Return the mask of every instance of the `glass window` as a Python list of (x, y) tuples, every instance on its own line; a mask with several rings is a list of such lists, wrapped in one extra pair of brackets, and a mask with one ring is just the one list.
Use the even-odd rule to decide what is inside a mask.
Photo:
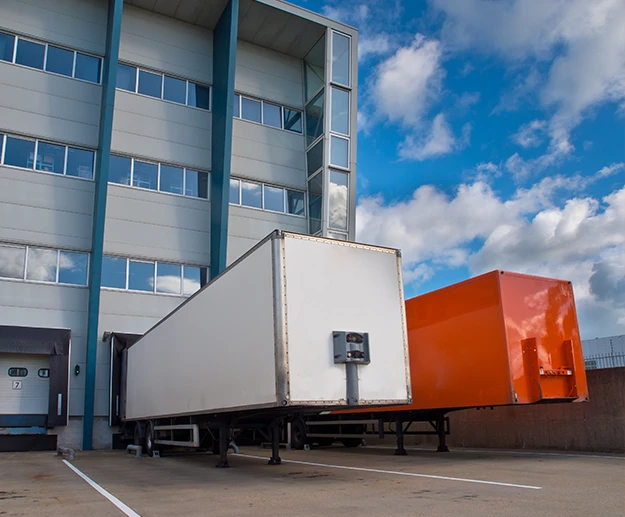
[(350, 95), (347, 91), (333, 87), (332, 90), (331, 123), (331, 131), (344, 134), (349, 136), (349, 103)]
[(322, 230), (321, 222), (323, 190), (322, 180), (323, 174), (319, 173), (309, 180), (308, 185), (309, 219), (309, 230), (312, 235)]
[(190, 106), (197, 107), (202, 109), (209, 110), (210, 106), (210, 89), (211, 88), (190, 82), (189, 81), (188, 100), (188, 105)]
[(74, 252), (60, 251), (59, 262), (59, 283), (78, 285), (87, 285), (88, 254)]
[(71, 77), (73, 72), (74, 52), (50, 45), (48, 47), (46, 62), (46, 70), (55, 73)]
[(185, 196), (204, 198), (202, 199), (208, 199), (208, 174), (209, 173), (186, 169), (185, 172)]
[(136, 90), (136, 78), (137, 68), (122, 64), (118, 65), (117, 73), (116, 86), (117, 88), (133, 92), (137, 91)]
[(176, 78), (165, 75), (164, 80), (164, 90), (163, 97), (164, 99), (183, 104), (187, 103), (186, 102), (186, 81)]
[(287, 190), (287, 207), (288, 213), (301, 216), (305, 215), (304, 201), (305, 197), (303, 192), (290, 190)]
[(128, 289), (142, 291), (154, 291), (154, 272), (155, 264), (150, 262), (142, 262), (129, 260), (129, 268)]
[(243, 97), (242, 97), (241, 101), (242, 101), (241, 111), (242, 111), (241, 117), (243, 119), (260, 123), (261, 121), (261, 102), (259, 101)]
[(56, 282), (57, 266), (57, 259), (58, 253), (56, 250), (29, 248), (28, 251), (27, 273), (26, 277), (30, 280), (34, 280), (50, 282)]
[(143, 70), (139, 70), (138, 93), (139, 93), (158, 98), (161, 98), (162, 76), (163, 75), (150, 72)]
[(240, 181), (236, 179), (230, 179), (230, 186), (229, 203), (234, 204), (240, 204)]
[(22, 279), (24, 278), (25, 256), (25, 248), (0, 245), (0, 277)]
[(15, 37), (11, 35), (2, 33), (0, 31), (0, 60), (4, 61), (13, 62), (13, 53), (14, 47)]
[(74, 77), (80, 79), (98, 84), (100, 81), (101, 60), (100, 58), (76, 52), (76, 61)]
[(162, 263), (160, 261), (156, 266), (157, 273), (156, 286), (156, 291), (162, 293), (181, 294), (181, 279), (182, 265)]
[(12, 367), (8, 369), (8, 373), (9, 377), (26, 377), (28, 374), (28, 370), (27, 368), (17, 367)]
[(280, 106), (264, 102), (263, 103), (263, 124), (266, 125), (277, 128), (282, 128), (281, 112), (281, 108)]
[(65, 154), (66, 147), (62, 145), (48, 143), (40, 141), (37, 146), (37, 154), (36, 169), (41, 171), (52, 172), (60, 174), (63, 174), (64, 170)]
[(109, 173), (108, 182), (126, 185), (130, 185), (131, 167), (131, 159), (123, 156), (111, 155), (109, 165)]
[(301, 134), (302, 130), (302, 114), (300, 111), (283, 108), (284, 116), (284, 129), (295, 132)]
[(262, 200), (261, 185), (259, 184), (241, 181), (241, 205), (244, 206), (258, 208), (262, 208)]
[(262, 207), (266, 210), (269, 210), (277, 212), (284, 212), (284, 189), (265, 185), (263, 187), (264, 206)]
[(49, 378), (50, 376), (50, 369), (46, 368), (42, 368), (38, 370), (38, 376), (41, 378)]
[(345, 168), (349, 168), (348, 155), (349, 157), (349, 140), (344, 138), (337, 137), (333, 135), (331, 137), (331, 148), (330, 161), (331, 165)]
[(184, 266), (183, 294), (187, 295), (191, 295), (200, 289), (200, 287), (206, 283), (206, 268), (202, 268), (189, 266)]
[(183, 170), (182, 168), (161, 164), (160, 169), (160, 180), (159, 191), (168, 192), (183, 195)]
[(309, 103), (306, 107), (306, 145), (308, 146), (322, 134), (324, 129), (324, 93), (322, 90), (318, 96)]
[(307, 161), (308, 177), (315, 173), (318, 169), (322, 167), (323, 163), (323, 140), (321, 140), (307, 152)]
[(35, 141), (6, 136), (5, 147), (4, 164), (20, 167), (29, 168), (33, 168)]
[(240, 96), (237, 94), (234, 95), (233, 113), (233, 117), (235, 117), (239, 118), (240, 116)]
[(103, 259), (102, 266), (101, 285), (104, 287), (124, 289), (126, 288), (126, 281), (127, 259), (123, 258), (104, 256)]
[(350, 85), (350, 38), (337, 32), (332, 32), (332, 81), (336, 83), (348, 86)]
[(138, 187), (155, 190), (157, 189), (158, 166), (155, 164), (135, 160), (133, 174), (132, 185)]
[(68, 152), (66, 175), (81, 178), (93, 178), (94, 156), (94, 151), (69, 147)]
[(325, 43), (325, 35), (315, 44), (305, 59), (305, 75), (306, 97), (306, 101), (310, 100), (315, 93), (323, 86), (324, 82)]
[(329, 226), (336, 229), (343, 230), (347, 230), (348, 196), (348, 174), (336, 171), (330, 171), (329, 196)]
[(43, 69), (45, 46), (42, 44), (18, 38), (16, 58), (16, 63), (39, 69)]

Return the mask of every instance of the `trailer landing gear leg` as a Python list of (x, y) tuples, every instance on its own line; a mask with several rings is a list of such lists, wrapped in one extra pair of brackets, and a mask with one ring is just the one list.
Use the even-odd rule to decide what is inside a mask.
[(220, 458), (216, 465), (217, 468), (225, 468), (229, 467), (228, 459), (227, 458), (227, 454), (229, 443), (229, 425), (223, 424), (219, 430), (219, 448)]
[(400, 418), (396, 418), (396, 443), (397, 447), (393, 455), (403, 456), (407, 455), (404, 445), (404, 426), (403, 428), (404, 421)]
[(436, 424), (439, 440), (439, 445), (436, 452), (449, 452), (449, 449), (446, 444), (445, 423), (445, 415), (444, 414), (437, 416)]
[(281, 465), (281, 459), (279, 455), (279, 450), (281, 430), (281, 424), (279, 420), (274, 420), (271, 424), (270, 428), (271, 432), (272, 451), (272, 455), (268, 462), (269, 465)]

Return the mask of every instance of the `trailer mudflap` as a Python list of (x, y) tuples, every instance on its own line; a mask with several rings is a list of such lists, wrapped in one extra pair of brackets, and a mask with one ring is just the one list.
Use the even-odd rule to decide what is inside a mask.
[(522, 341), (523, 357), (529, 392), (532, 402), (551, 402), (575, 400), (579, 397), (576, 374), (578, 367), (575, 358), (573, 343), (572, 339), (563, 340), (561, 354), (563, 364), (546, 364), (546, 361), (539, 357), (539, 349), (536, 338), (529, 338)]

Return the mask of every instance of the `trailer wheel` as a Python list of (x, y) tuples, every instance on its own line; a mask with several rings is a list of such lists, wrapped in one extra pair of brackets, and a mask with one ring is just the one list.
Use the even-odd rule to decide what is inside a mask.
[(291, 444), (292, 448), (299, 450), (303, 449), (307, 442), (307, 438), (306, 427), (305, 422), (300, 418), (296, 418), (291, 421)]
[(145, 431), (144, 448), (146, 453), (152, 458), (155, 448), (154, 441), (155, 435), (154, 437), (153, 423), (150, 421), (146, 424)]
[(141, 426), (139, 422), (137, 422), (134, 427), (133, 438), (133, 444), (138, 446), (139, 445), (143, 445), (142, 442), (142, 430)]
[(340, 440), (344, 447), (349, 448), (353, 448), (357, 447), (362, 444), (362, 439), (360, 438), (344, 438)]

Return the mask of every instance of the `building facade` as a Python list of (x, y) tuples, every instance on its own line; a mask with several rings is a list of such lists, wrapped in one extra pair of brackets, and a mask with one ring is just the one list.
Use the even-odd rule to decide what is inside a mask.
[(143, 333), (275, 228), (353, 240), (355, 227), (357, 79), (357, 30), (278, 0), (2, 0), (0, 10), (0, 428), (58, 436), (58, 444), (77, 447), (110, 447), (109, 409), (110, 350), (103, 336), (108, 332)]

